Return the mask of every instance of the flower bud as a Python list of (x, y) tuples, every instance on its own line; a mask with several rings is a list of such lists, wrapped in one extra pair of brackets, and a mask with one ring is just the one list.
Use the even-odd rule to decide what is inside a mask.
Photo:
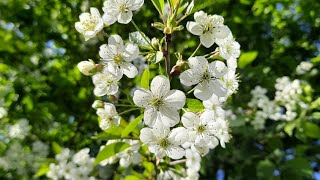
[(80, 64), (79, 62), (77, 66), (78, 68), (81, 73), (87, 76), (91, 76), (91, 75), (95, 74), (96, 70), (96, 66), (94, 62), (91, 60), (87, 61), (81, 61)]
[(104, 106), (104, 102), (100, 100), (95, 100), (93, 104), (92, 103), (92, 108), (96, 109), (101, 108), (105, 107)]
[(192, 1), (188, 6), (186, 12), (187, 15), (191, 14), (192, 11), (194, 7), (194, 0), (192, 0)]

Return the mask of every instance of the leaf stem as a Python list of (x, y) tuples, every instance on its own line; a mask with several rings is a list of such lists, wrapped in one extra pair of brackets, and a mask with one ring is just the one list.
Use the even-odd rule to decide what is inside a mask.
[(142, 33), (142, 32), (139, 27), (138, 27), (134, 21), (133, 19), (132, 21), (131, 21), (134, 26), (139, 33), (140, 33), (143, 38), (150, 46), (151, 48), (152, 46), (152, 49), (156, 50), (152, 45), (150, 41), (149, 42), (147, 38), (146, 38), (144, 33)]

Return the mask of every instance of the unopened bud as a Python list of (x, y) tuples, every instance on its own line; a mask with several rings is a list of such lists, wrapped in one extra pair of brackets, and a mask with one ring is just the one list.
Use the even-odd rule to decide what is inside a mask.
[(91, 60), (92, 61), (88, 60), (90, 61), (81, 61), (80, 64), (79, 62), (77, 66), (80, 72), (85, 75), (88, 76), (94, 75), (96, 71), (96, 67), (95, 63)]
[(151, 24), (151, 26), (156, 28), (162, 31), (166, 28), (165, 27), (163, 23), (159, 22), (155, 22)]
[(191, 14), (192, 11), (194, 7), (194, 0), (192, 0), (192, 1), (188, 6), (186, 12), (187, 15)]
[(180, 75), (183, 70), (186, 69), (186, 64), (187, 64), (186, 62), (182, 60), (178, 60), (175, 66), (174, 65), (170, 72), (170, 76), (176, 76)]
[(158, 48), (160, 43), (158, 39), (156, 38), (152, 38), (151, 43), (154, 48)]
[(92, 103), (92, 108), (96, 109), (101, 108), (105, 107), (104, 106), (104, 102), (100, 100), (95, 100), (93, 104)]

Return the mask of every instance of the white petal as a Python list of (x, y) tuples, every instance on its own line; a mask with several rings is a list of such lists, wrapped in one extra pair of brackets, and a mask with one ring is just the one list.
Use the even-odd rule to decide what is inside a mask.
[(140, 135), (140, 139), (143, 143), (147, 144), (152, 142), (156, 142), (157, 140), (156, 136), (154, 134), (153, 130), (150, 128), (143, 128), (142, 130), (141, 128)]
[(91, 7), (90, 10), (91, 15), (95, 17), (100, 18), (101, 16), (99, 10), (97, 8)]
[(122, 49), (123, 47), (123, 41), (121, 37), (119, 35), (115, 34), (113, 35), (111, 35), (108, 39), (108, 45), (113, 45), (117, 47), (118, 49)]
[(182, 91), (178, 90), (170, 90), (166, 95), (166, 96), (163, 101), (164, 101), (164, 105), (174, 110), (180, 109), (185, 106), (186, 97), (184, 93)]
[(159, 98), (164, 96), (169, 92), (170, 88), (170, 84), (169, 79), (164, 76), (160, 75), (159, 75), (154, 78), (153, 79), (150, 86), (151, 86), (151, 91), (154, 95), (155, 96)]
[(113, 24), (117, 21), (117, 18), (115, 16), (105, 13), (104, 13), (102, 17), (103, 19), (104, 24), (107, 26), (109, 26)]
[(215, 38), (218, 38), (222, 39), (228, 37), (228, 36), (231, 32), (229, 28), (226, 26), (217, 26), (219, 27), (215, 27), (212, 32), (212, 36)]
[(129, 62), (130, 62), (138, 57), (139, 53), (139, 49), (137, 45), (130, 43), (129, 43), (125, 45), (125, 50), (124, 55), (126, 58), (125, 60)]
[(195, 127), (195, 126), (200, 124), (200, 118), (194, 113), (190, 112), (186, 112), (185, 115), (184, 113), (181, 119), (183, 126), (187, 128), (191, 128)]
[(224, 84), (220, 83), (222, 82), (218, 80), (212, 80), (211, 82), (210, 80), (210, 85), (212, 89), (213, 93), (219, 97), (223, 97), (227, 94), (227, 90)]
[(234, 70), (237, 68), (237, 59), (232, 57), (228, 59), (227, 60), (227, 64), (228, 68), (230, 68)]
[(119, 163), (121, 167), (125, 167), (125, 168), (129, 166), (131, 162), (130, 160), (130, 156), (127, 155), (127, 156), (122, 157), (119, 162)]
[(195, 57), (189, 58), (188, 63), (193, 72), (193, 74), (196, 74), (201, 75), (206, 71), (208, 64), (208, 62), (206, 58), (202, 56), (199, 56)]
[(225, 64), (226, 63), (224, 63), (220, 61), (215, 61), (209, 64), (209, 69), (208, 71), (210, 72), (211, 76), (218, 78), (222, 77), (223, 76), (227, 73), (227, 68)]
[(123, 72), (118, 65), (113, 62), (109, 62), (108, 64), (107, 62), (107, 69), (108, 71), (116, 76), (120, 76), (121, 77), (123, 76)]
[(219, 145), (219, 141), (216, 137), (212, 136), (210, 136), (210, 141), (208, 145), (210, 149), (214, 149), (215, 147)]
[(212, 34), (208, 32), (207, 33), (200, 35), (200, 40), (201, 44), (207, 48), (209, 48), (214, 44), (215, 40)]
[(196, 35), (200, 36), (203, 32), (203, 30), (202, 25), (201, 27), (198, 23), (190, 21), (191, 22), (188, 22), (186, 26), (188, 31), (195, 35)]
[(170, 142), (171, 142), (175, 145), (181, 145), (188, 141), (188, 131), (183, 127), (180, 127), (176, 128), (172, 129), (172, 130), (168, 138)]
[(171, 109), (167, 107), (161, 106), (163, 107), (160, 107), (159, 113), (160, 117), (157, 119), (161, 119), (160, 120), (164, 126), (168, 127), (172, 127), (179, 123), (180, 119), (179, 112), (178, 114), (177, 110)]
[(121, 64), (121, 69), (122, 69), (124, 74), (129, 78), (133, 78), (138, 74), (138, 70), (133, 64), (126, 62), (125, 62)]
[(79, 33), (83, 33), (84, 31), (82, 24), (80, 22), (76, 22), (75, 24), (75, 28)]
[(129, 10), (133, 11), (137, 10), (144, 4), (144, 0), (135, 0), (133, 4), (131, 4), (133, 5), (129, 7)]
[(200, 117), (201, 123), (202, 124), (207, 124), (211, 122), (214, 122), (215, 121), (214, 117), (215, 119), (215, 112), (213, 111), (208, 110), (204, 112), (203, 112)]
[(103, 96), (107, 94), (107, 88), (103, 88), (95, 87), (94, 90), (94, 95), (99, 97)]
[(132, 15), (133, 17), (132, 11), (128, 10), (130, 11), (125, 12), (121, 12), (118, 16), (118, 22), (122, 24), (128, 24), (132, 19)]
[(138, 89), (134, 92), (133, 99), (133, 100), (135, 104), (136, 105), (140, 107), (147, 107), (148, 104), (151, 100), (152, 102), (152, 95), (150, 91), (146, 90), (141, 88), (142, 89)]
[(144, 122), (147, 126), (151, 127), (155, 125), (157, 119), (158, 113), (158, 112), (155, 107), (150, 106), (146, 108), (144, 112)]
[(199, 83), (195, 88), (194, 93), (195, 97), (199, 99), (205, 101), (203, 100), (208, 100), (212, 95), (213, 94), (213, 90), (210, 82), (201, 82), (203, 83)]
[(199, 11), (194, 13), (194, 17), (195, 21), (199, 23), (200, 24), (205, 20), (208, 18), (206, 13), (202, 11)]
[(183, 148), (175, 146), (170, 146), (172, 147), (169, 147), (165, 150), (168, 156), (173, 159), (181, 159), (185, 154), (185, 150)]
[(132, 153), (131, 159), (132, 157), (132, 163), (135, 164), (139, 164), (142, 160), (142, 156), (138, 153)]
[(213, 94), (211, 98), (205, 101), (203, 101), (203, 106), (204, 104), (205, 109), (212, 110), (216, 110), (213, 108), (217, 108), (221, 104), (218, 97), (214, 94)]
[(182, 84), (186, 86), (191, 86), (200, 82), (200, 78), (202, 78), (197, 74), (193, 74), (193, 72), (191, 69), (187, 70), (181, 73), (180, 78), (181, 85)]
[(200, 141), (200, 143), (199, 141), (196, 145), (195, 143), (195, 147), (202, 157), (203, 156), (205, 155), (208, 154), (209, 150), (209, 148), (205, 142)]
[(81, 22), (86, 21), (91, 19), (91, 17), (90, 13), (84, 12), (86, 13), (81, 13), (79, 17), (80, 21)]
[(119, 86), (116, 84), (110, 84), (107, 88), (107, 94), (110, 95), (114, 95), (118, 92)]
[(170, 132), (170, 128), (165, 126), (159, 126), (158, 122), (153, 128), (154, 129), (154, 133), (158, 140), (160, 140), (164, 138), (168, 138), (167, 137)]

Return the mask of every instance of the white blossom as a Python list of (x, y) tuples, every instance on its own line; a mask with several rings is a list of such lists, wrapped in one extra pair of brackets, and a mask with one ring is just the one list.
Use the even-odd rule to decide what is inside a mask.
[(310, 72), (311, 68), (312, 70), (313, 64), (311, 62), (303, 61), (296, 67), (296, 72), (298, 75), (302, 75), (308, 73), (306, 72)]
[(240, 54), (240, 45), (233, 37), (231, 33), (230, 32), (229, 36), (223, 39), (217, 41), (218, 46), (219, 45), (218, 49), (221, 56), (222, 57), (227, 61), (228, 68), (232, 68), (233, 69), (237, 68), (237, 58), (239, 58)]
[(7, 116), (7, 114), (8, 114), (6, 109), (4, 107), (0, 107), (0, 119), (2, 119), (2, 118)]
[(108, 71), (118, 76), (122, 76), (124, 73), (127, 77), (131, 78), (134, 78), (138, 73), (138, 71), (136, 67), (131, 63), (134, 59), (138, 58), (139, 53), (139, 49), (137, 45), (130, 43), (130, 42), (124, 45), (122, 38), (118, 35), (111, 35), (108, 40), (108, 44), (103, 44), (100, 48), (99, 54), (102, 59), (101, 63), (107, 65)]
[(168, 127), (162, 126), (155, 126), (153, 129), (149, 128), (144, 128), (142, 129), (140, 134), (140, 138), (143, 143), (147, 144), (150, 152), (155, 153), (155, 155), (159, 158), (161, 158), (167, 155), (168, 156), (173, 159), (178, 159), (182, 158), (185, 154), (185, 150), (181, 147), (180, 146), (188, 140), (188, 134), (185, 128), (181, 127), (176, 128), (172, 129), (172, 132)]
[(95, 63), (91, 60), (87, 61), (82, 61), (77, 64), (77, 66), (80, 72), (85, 75), (87, 76), (91, 76), (91, 75), (95, 74), (96, 67)]
[(133, 14), (132, 11), (136, 11), (137, 10), (144, 4), (144, 0), (106, 0), (104, 3), (103, 11), (104, 11), (103, 19), (105, 24), (108, 25), (115, 23), (117, 21), (122, 24), (128, 24), (132, 19)]
[(123, 142), (128, 142), (126, 143), (130, 144), (130, 147), (116, 155), (120, 158), (119, 162), (120, 166), (124, 167), (128, 167), (131, 164), (138, 164), (142, 161), (142, 157), (138, 151), (140, 148), (140, 142), (137, 140), (123, 140)]
[(113, 95), (117, 93), (118, 91), (119, 85), (118, 87), (118, 82), (121, 78), (121, 74), (119, 73), (114, 74), (109, 72), (107, 68), (108, 67), (104, 67), (101, 72), (98, 72), (94, 75), (92, 77), (93, 84), (95, 85), (94, 91), (94, 95), (96, 96)]
[(100, 128), (103, 130), (105, 130), (109, 128), (114, 125), (117, 126), (120, 124), (120, 116), (118, 114), (114, 105), (110, 103), (104, 103), (104, 108), (98, 108), (97, 110), (97, 114), (101, 119), (99, 123)]
[(160, 75), (154, 78), (151, 83), (151, 91), (143, 88), (138, 89), (134, 92), (133, 101), (137, 106), (145, 108), (144, 113), (144, 120), (145, 124), (149, 126), (154, 126), (157, 122), (167, 127), (172, 127), (179, 123), (180, 116), (178, 110), (184, 106), (186, 97), (182, 91), (178, 90), (170, 90), (170, 84), (169, 79), (164, 76)]
[(216, 94), (219, 98), (225, 96), (227, 92), (226, 88), (219, 78), (223, 77), (227, 72), (227, 67), (223, 62), (219, 61), (214, 61), (209, 64), (206, 58), (202, 56), (196, 56), (198, 57), (193, 57), (188, 60), (191, 69), (184, 71), (180, 76), (180, 80), (183, 85), (189, 86), (196, 85), (194, 92), (195, 97), (201, 100), (206, 100), (210, 98), (212, 94)]
[(87, 40), (94, 37), (98, 33), (102, 30), (104, 26), (103, 19), (102, 19), (98, 9), (91, 7), (90, 9), (90, 13), (87, 12), (83, 13), (79, 16), (80, 22), (76, 22), (75, 25), (76, 30), (80, 33), (84, 35), (85, 40)]
[(227, 26), (223, 25), (224, 21), (223, 17), (218, 15), (208, 15), (204, 12), (203, 11), (199, 11), (194, 14), (195, 23), (194, 21), (189, 21), (186, 26), (188, 31), (195, 35), (200, 36), (200, 40), (202, 45), (203, 45), (207, 48), (211, 47), (217, 40), (217, 39), (221, 39), (225, 38), (230, 34), (230, 30)]
[(211, 98), (207, 100), (203, 101), (204, 108), (207, 110), (213, 111), (215, 114), (215, 116), (224, 116), (224, 111), (221, 106), (222, 106), (222, 104), (220, 100), (219, 101), (219, 97), (214, 94), (213, 94)]
[(186, 160), (186, 167), (189, 169), (191, 169), (195, 171), (199, 171), (201, 166), (200, 161), (201, 163), (201, 157), (197, 150), (193, 149), (195, 148), (191, 148), (186, 150), (186, 156), (185, 154)]
[(10, 138), (15, 138), (24, 140), (23, 139), (29, 134), (31, 127), (29, 126), (29, 122), (25, 119), (21, 119), (15, 124), (10, 126), (9, 128), (9, 132), (8, 134)]

